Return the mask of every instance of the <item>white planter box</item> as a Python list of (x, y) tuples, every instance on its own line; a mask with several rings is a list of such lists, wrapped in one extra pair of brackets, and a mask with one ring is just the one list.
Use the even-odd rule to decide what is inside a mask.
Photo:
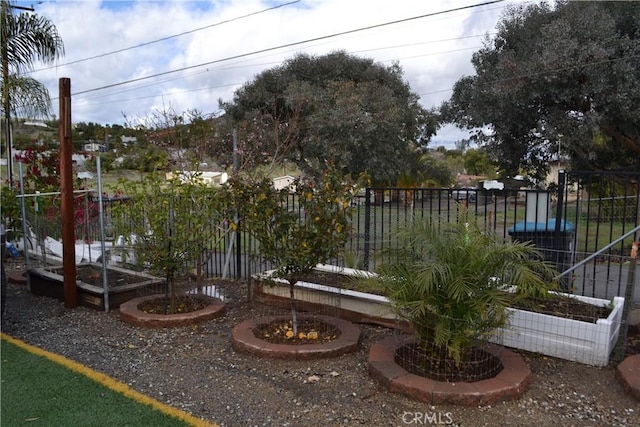
[[(624, 297), (615, 297), (613, 301), (613, 310), (606, 319), (599, 319), (594, 323), (574, 320), (517, 309), (510, 309), (509, 326), (501, 329), (490, 341), (509, 347), (539, 353), (550, 356), (597, 366), (604, 366), (608, 364), (610, 355), (618, 339), (624, 302)], [(599, 306), (609, 306), (611, 301), (603, 299), (564, 294), (572, 298)]]
[[(314, 304), (324, 301), (335, 301), (345, 318), (354, 321), (370, 322), (387, 326), (395, 325), (397, 317), (391, 308), (389, 300), (385, 296), (338, 288), (319, 284), (300, 281), (294, 285), (294, 295), (296, 300)], [(259, 288), (263, 294), (288, 300), (290, 293), (288, 282), (282, 279), (275, 279), (276, 284), (281, 282), (283, 286), (265, 284)], [(366, 271), (321, 264), (315, 270), (342, 274), (346, 276), (369, 276), (375, 274)], [(254, 276), (255, 280), (262, 280), (270, 276), (275, 270), (270, 270)]]

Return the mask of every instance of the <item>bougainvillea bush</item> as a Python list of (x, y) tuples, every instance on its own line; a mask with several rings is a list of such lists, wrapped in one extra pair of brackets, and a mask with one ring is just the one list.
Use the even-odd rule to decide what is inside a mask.
[[(36, 144), (36, 147), (28, 148), (16, 155), (16, 161), (22, 164), (22, 180), (13, 180), (13, 187), (7, 183), (2, 185), (2, 220), (6, 228), (13, 232), (8, 238), (13, 239), (20, 237), (22, 231), (20, 189), (21, 182), (24, 194), (30, 196), (25, 199), (25, 212), (29, 227), (42, 247), (42, 243), (47, 236), (58, 240), (62, 237), (61, 216), (61, 198), (59, 194), (61, 187), (61, 180), (59, 158), (59, 149)], [(75, 236), (86, 241), (91, 241), (90, 226), (95, 226), (98, 220), (99, 206), (85, 193), (74, 195)], [(77, 189), (83, 189), (79, 179), (73, 188)], [(38, 192), (42, 196), (35, 196)]]

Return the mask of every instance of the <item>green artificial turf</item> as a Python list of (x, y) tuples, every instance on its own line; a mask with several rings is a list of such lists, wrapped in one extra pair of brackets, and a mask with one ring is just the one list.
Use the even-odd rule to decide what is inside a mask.
[(57, 364), (41, 356), (32, 354), (5, 340), (1, 340), (0, 369), (1, 425), (14, 427), (25, 426), (68, 426), (99, 427), (120, 426), (141, 427), (145, 426), (164, 427), (189, 426), (186, 422), (165, 414), (147, 405), (137, 402), (63, 366)]

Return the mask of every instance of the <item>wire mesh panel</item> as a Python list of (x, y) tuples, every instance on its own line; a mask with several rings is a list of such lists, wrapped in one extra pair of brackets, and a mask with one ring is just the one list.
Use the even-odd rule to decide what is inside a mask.
[(408, 335), (400, 333), (396, 334), (396, 342), (394, 358), (395, 362), (410, 373), (442, 382), (473, 382), (495, 377), (502, 371), (503, 367), (500, 356), (502, 349), (491, 345), (488, 339), (482, 338), (482, 330), (473, 331), (467, 319), (453, 319), (433, 313), (430, 317), (430, 321), (417, 325), (412, 323), (411, 328), (419, 333)]
[(587, 260), (587, 258), (593, 254), (582, 252), (575, 252), (576, 259), (582, 259), (588, 261), (576, 264), (574, 269), (567, 275), (571, 283), (571, 292), (576, 294), (610, 301), (617, 296), (631, 295), (631, 304), (640, 302), (640, 274), (634, 272), (631, 266), (631, 248), (627, 255), (612, 253), (603, 253)]
[[(631, 252), (634, 235), (628, 233), (640, 224), (640, 172), (568, 172), (565, 193), (565, 203), (562, 209), (564, 217), (575, 224), (575, 243), (574, 250), (570, 255), (570, 265), (577, 265), (588, 259), (587, 264), (578, 268), (570, 275), (575, 291), (584, 295), (610, 297), (616, 295), (623, 295), (626, 281), (624, 262)], [(634, 294), (634, 301), (639, 301), (638, 297)], [(598, 254), (590, 260), (593, 254)]]
[[(25, 208), (23, 214), (26, 232), (19, 240), (32, 256), (27, 258), (30, 266), (54, 264), (61, 263), (63, 254), (62, 237), (62, 224), (61, 201), (60, 193), (35, 194), (20, 194), (25, 200), (24, 204)], [(74, 192), (74, 220), (76, 240), (74, 244), (76, 263), (101, 261), (102, 255), (101, 245), (95, 242), (100, 242), (99, 217), (99, 206), (87, 191), (82, 190)]]
[(292, 284), (287, 280), (272, 277), (273, 270), (267, 270), (257, 275), (252, 279), (253, 293), (253, 300), (259, 304), (261, 316), (255, 318), (255, 331), (256, 337), (276, 344), (295, 344), (299, 345), (324, 343), (333, 341), (338, 338), (341, 332), (334, 324), (323, 321), (324, 317), (335, 318), (341, 318), (341, 302), (342, 287), (341, 274), (316, 271), (300, 276), (296, 276), (296, 282)]

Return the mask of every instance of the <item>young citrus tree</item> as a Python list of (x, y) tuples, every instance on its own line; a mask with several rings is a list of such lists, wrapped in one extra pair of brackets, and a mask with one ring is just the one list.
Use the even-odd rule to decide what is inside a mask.
[(230, 188), (234, 195), (240, 214), (240, 225), (260, 242), (259, 255), (277, 267), (273, 277), (287, 280), (290, 286), (290, 297), (294, 334), (298, 334), (297, 325), (297, 313), (294, 295), (294, 285), (302, 277), (308, 274), (320, 263), (324, 263), (338, 256), (343, 252), (345, 244), (351, 233), (351, 223), (352, 199), (356, 192), (355, 184), (332, 172), (315, 181), (299, 178), (288, 188), (280, 190), (275, 189), (271, 180), (267, 179), (261, 181), (237, 180), (232, 181)]
[[(153, 173), (143, 177), (140, 181), (120, 180), (114, 190), (123, 198), (123, 202), (113, 206), (113, 216), (116, 227), (121, 232), (128, 245), (132, 247), (138, 264), (155, 272), (165, 274), (167, 287), (165, 292), (169, 302), (168, 312), (175, 313), (178, 293), (176, 287), (176, 278), (181, 273), (187, 273), (191, 267), (196, 266), (198, 273), (203, 262), (207, 259), (206, 254), (224, 238), (226, 230), (224, 226), (226, 219), (231, 217), (227, 193), (202, 182), (198, 173), (187, 176), (179, 176), (173, 173), (174, 178), (166, 179), (165, 174)], [(212, 225), (220, 228), (221, 232), (210, 236), (202, 230), (210, 230)]]

